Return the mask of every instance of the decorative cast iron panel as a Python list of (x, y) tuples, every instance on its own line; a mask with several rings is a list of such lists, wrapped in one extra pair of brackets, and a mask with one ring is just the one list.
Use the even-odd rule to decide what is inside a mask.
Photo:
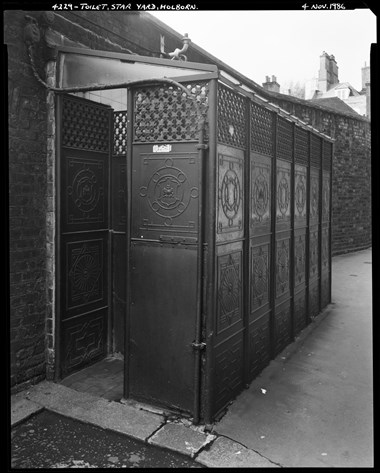
[(229, 327), (242, 318), (242, 276), (241, 259), (242, 255), (240, 251), (234, 253), (218, 256), (218, 267), (217, 314), (217, 332), (218, 334)]
[(294, 335), (297, 335), (306, 325), (306, 294), (305, 290), (304, 290), (294, 296)]
[(306, 235), (299, 235), (295, 237), (294, 246), (295, 244), (294, 253), (294, 283), (295, 287), (296, 287), (305, 282), (305, 273), (306, 251)]
[(124, 158), (119, 157), (114, 157), (112, 161), (112, 194), (113, 206), (112, 221), (114, 230), (125, 231), (125, 227), (127, 219), (127, 191), (126, 187), (127, 183), (127, 179), (126, 175), (127, 169)]
[(270, 266), (269, 255), (269, 244), (268, 244), (257, 247), (252, 247), (251, 252), (251, 311), (254, 311), (269, 302), (269, 270)]
[(107, 187), (106, 181), (107, 177), (107, 172), (103, 159), (88, 159), (76, 157), (66, 157), (64, 163), (66, 175), (65, 190), (65, 208), (63, 213), (66, 217), (65, 225), (69, 230), (74, 226), (88, 229), (88, 225), (91, 224), (91, 228), (105, 228), (107, 225), (107, 216), (105, 203)]
[(289, 291), (289, 261), (290, 255), (289, 240), (282, 240), (276, 242), (276, 297), (278, 297)]
[(330, 219), (330, 172), (324, 171), (323, 170), (322, 192), (322, 221), (329, 221)]
[(100, 303), (106, 299), (106, 292), (105, 288), (106, 284), (106, 271), (104, 267), (104, 253), (105, 251), (103, 239), (96, 239), (92, 240), (72, 242), (67, 243), (66, 252), (67, 261), (66, 286), (66, 306), (67, 310), (73, 309), (96, 302)]
[[(132, 238), (147, 238), (160, 239), (163, 235), (192, 237), (196, 241), (198, 230), (199, 180), (198, 155), (193, 153), (177, 152), (170, 154), (153, 154), (140, 152), (141, 146), (135, 148), (133, 159), (133, 169), (134, 175), (132, 205)], [(153, 145), (147, 145), (144, 149), (145, 151)]]
[(254, 234), (266, 232), (270, 233), (271, 205), (271, 160), (268, 158), (258, 157), (256, 156), (252, 162), (251, 173), (251, 221), (250, 223), (253, 235)]
[(295, 132), (295, 161), (298, 162), (307, 164), (309, 156), (309, 135), (307, 131), (302, 129), (303, 128), (296, 127)]
[(329, 270), (330, 244), (330, 240), (329, 236), (330, 234), (329, 230), (329, 226), (325, 226), (322, 230), (321, 234), (322, 238), (322, 253), (321, 257), (322, 267), (322, 271), (327, 270)]
[(62, 331), (62, 343), (65, 348), (63, 355), (62, 366), (62, 375), (65, 376), (71, 372), (83, 367), (87, 364), (106, 355), (106, 310), (102, 310), (94, 313), (87, 314), (81, 317), (68, 320), (63, 322)]
[(309, 275), (310, 279), (314, 278), (318, 276), (318, 258), (319, 254), (318, 249), (318, 230), (317, 228), (315, 229), (310, 231), (309, 244)]
[(295, 175), (294, 208), (294, 227), (304, 226), (306, 223), (306, 218), (307, 210), (306, 206), (307, 196), (307, 167), (299, 165), (295, 164)]
[(122, 155), (126, 155), (127, 147), (127, 111), (118, 111), (113, 113), (113, 121), (114, 119), (113, 128), (114, 135), (113, 142), (113, 155), (116, 156)]
[(215, 402), (214, 406), (215, 412), (220, 411), (230, 401), (237, 395), (240, 390), (242, 385), (243, 369), (243, 345), (242, 334), (241, 332), (215, 349), (215, 375), (214, 379), (215, 385)]
[(251, 128), (250, 132), (251, 142), (251, 150), (272, 157), (274, 153), (274, 126), (273, 113), (257, 104), (251, 101)]
[(330, 289), (331, 280), (330, 279), (330, 273), (328, 272), (324, 272), (323, 274), (322, 272), (321, 285), (321, 310), (325, 307), (331, 302)]
[(290, 163), (277, 160), (277, 170), (276, 209), (276, 219), (277, 225), (281, 223), (281, 227), (290, 228), (290, 217), (291, 207), (290, 203), (291, 195), (291, 167)]
[(317, 170), (312, 169), (310, 175), (310, 224), (312, 225), (318, 223), (319, 217), (319, 204), (320, 206), (319, 197), (319, 174)]
[(291, 322), (290, 301), (280, 306), (276, 307), (275, 314), (275, 323), (274, 321), (275, 329), (275, 342), (274, 340), (275, 348), (275, 354), (279, 353), (291, 340), (291, 332), (292, 328), (291, 326)]
[(62, 123), (62, 146), (84, 150), (92, 151), (109, 152), (109, 143), (110, 111), (103, 106), (101, 107), (92, 102), (88, 102), (77, 98), (74, 99), (69, 96), (64, 96), (63, 100)]
[[(185, 92), (175, 87), (168, 85), (158, 85), (160, 86), (146, 88), (146, 87), (135, 89), (134, 100), (134, 140), (137, 142), (160, 142), (187, 141), (198, 140), (198, 124), (199, 120), (194, 102)], [(207, 81), (196, 84), (186, 84), (187, 89), (195, 96), (201, 110), (202, 115), (206, 118), (208, 107), (208, 94), (209, 90)], [(208, 134), (206, 121), (205, 139), (207, 139)]]
[(293, 158), (293, 127), (292, 123), (286, 120), (281, 117), (278, 117), (277, 136), (277, 157), (281, 159), (290, 160), (290, 162)]
[(240, 158), (219, 154), (218, 157), (218, 204), (217, 227), (217, 233), (220, 234), (235, 232), (243, 230), (243, 160)]
[(260, 372), (263, 368), (269, 364), (270, 360), (270, 318), (269, 314), (266, 314), (259, 319), (253, 322), (250, 327), (249, 338), (249, 367), (250, 379), (251, 379)]
[(325, 141), (323, 141), (323, 147), (322, 162), (322, 166), (324, 170), (330, 171), (332, 163), (332, 143)]
[(318, 168), (320, 168), (321, 164), (321, 149), (322, 143), (321, 138), (317, 137), (316, 135), (312, 134), (311, 137), (311, 154), (310, 158), (311, 164), (312, 165)]
[(319, 286), (317, 281), (316, 283), (312, 284), (310, 284), (309, 289), (309, 316), (312, 318), (318, 315), (319, 311), (320, 311), (319, 302)]
[(243, 97), (224, 86), (219, 83), (218, 94), (218, 142), (228, 145), (245, 149), (246, 144), (246, 103)]

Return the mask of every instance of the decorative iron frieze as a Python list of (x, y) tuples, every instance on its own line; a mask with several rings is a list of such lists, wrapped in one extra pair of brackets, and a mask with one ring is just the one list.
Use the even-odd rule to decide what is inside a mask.
[[(171, 85), (160, 85), (155, 87), (144, 87), (136, 89), (134, 95), (134, 138), (135, 142), (160, 142), (187, 141), (198, 140), (199, 132), (199, 119), (195, 105), (192, 99), (183, 91)], [(205, 119), (207, 118), (208, 104), (208, 94), (209, 90), (207, 82), (193, 84), (187, 84), (186, 86), (196, 99), (202, 114)], [(205, 139), (208, 140), (208, 126), (206, 120)]]
[(219, 83), (218, 94), (218, 118), (217, 122), (218, 128), (218, 142), (228, 145), (245, 149), (246, 143), (246, 103), (243, 97), (224, 86)]
[(271, 112), (265, 108), (251, 101), (251, 128), (250, 132), (251, 144), (251, 150), (267, 156), (273, 156), (274, 152), (274, 125), (273, 112)]
[(84, 101), (76, 99), (74, 100), (66, 96), (62, 99), (64, 104), (62, 114), (62, 146), (67, 147), (84, 150), (108, 153), (109, 148), (110, 109), (105, 108), (92, 103), (89, 104)]
[(288, 121), (281, 117), (278, 117), (277, 128), (277, 158), (284, 159), (290, 161), (293, 159), (293, 127), (292, 123)]

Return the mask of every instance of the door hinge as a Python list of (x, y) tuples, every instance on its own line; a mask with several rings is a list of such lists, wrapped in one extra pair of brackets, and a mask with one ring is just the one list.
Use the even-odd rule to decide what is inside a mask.
[(198, 350), (202, 350), (206, 348), (206, 343), (202, 342), (198, 343), (194, 342), (191, 344), (194, 349)]

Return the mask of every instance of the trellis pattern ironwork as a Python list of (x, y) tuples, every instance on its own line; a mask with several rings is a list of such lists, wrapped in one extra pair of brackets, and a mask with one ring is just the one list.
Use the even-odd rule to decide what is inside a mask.
[(323, 169), (328, 170), (330, 170), (332, 162), (332, 144), (324, 141), (323, 145), (322, 164)]
[(321, 139), (315, 135), (313, 133), (311, 136), (311, 149), (310, 158), (311, 164), (315, 166), (316, 167), (320, 167), (321, 163)]
[(288, 121), (281, 117), (278, 117), (277, 128), (277, 154), (278, 158), (288, 160), (292, 160), (293, 154), (293, 127), (292, 123)]
[(246, 103), (243, 97), (224, 86), (220, 86), (218, 96), (218, 141), (228, 145), (241, 148), (245, 148), (246, 138)]
[(127, 111), (118, 111), (113, 113), (113, 119), (114, 120), (113, 127), (113, 131), (114, 135), (113, 140), (113, 156), (125, 155), (127, 147)]
[(109, 148), (109, 129), (110, 125), (109, 116), (109, 112), (104, 107), (99, 107), (93, 103), (86, 103), (86, 100), (73, 99), (66, 95), (63, 99), (62, 122), (62, 146), (78, 149), (91, 151), (108, 152)]
[(309, 154), (309, 135), (307, 131), (297, 127), (295, 130), (295, 161), (302, 163), (307, 163)]
[(273, 156), (274, 152), (274, 125), (273, 113), (261, 106), (251, 101), (250, 112), (251, 110), (251, 127), (250, 132), (251, 146), (251, 150), (267, 156)]
[[(134, 138), (135, 142), (158, 142), (189, 141), (198, 140), (199, 124), (199, 119), (195, 105), (185, 92), (171, 85), (161, 85), (153, 87), (142, 87), (134, 90)], [(201, 110), (202, 115), (206, 118), (208, 107), (208, 96), (209, 88), (207, 82), (186, 84), (187, 89), (195, 96)], [(206, 120), (205, 138), (207, 141), (208, 133)]]

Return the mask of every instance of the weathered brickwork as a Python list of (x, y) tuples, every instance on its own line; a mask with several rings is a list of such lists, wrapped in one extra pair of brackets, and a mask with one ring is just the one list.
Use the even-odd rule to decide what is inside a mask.
[[(11, 388), (15, 391), (46, 378), (54, 379), (54, 361), (56, 354), (55, 327), (55, 242), (56, 210), (55, 165), (56, 159), (54, 94), (48, 92), (34, 77), (29, 62), (24, 41), (25, 14), (35, 18), (40, 28), (41, 40), (35, 51), (36, 64), (41, 76), (54, 83), (55, 65), (43, 39), (49, 20), (44, 12), (6, 11), (4, 17), (4, 37), (8, 53), (9, 165), (10, 294), (11, 362)], [(339, 253), (369, 246), (371, 242), (370, 219), (370, 125), (364, 120), (357, 120), (314, 108), (281, 100), (279, 105), (324, 132), (336, 138), (334, 168), (333, 253)], [(182, 45), (179, 37), (167, 30), (163, 31), (161, 27), (138, 12), (123, 14), (116, 12), (60, 12), (55, 14), (46, 38), (64, 45), (160, 57), (160, 35), (165, 34), (165, 51), (169, 52)], [(218, 62), (200, 49), (192, 48), (188, 53), (189, 61), (204, 63)]]
[(305, 104), (299, 104), (289, 100), (276, 98), (271, 95), (271, 101), (276, 103), (282, 108), (335, 139), (333, 170), (332, 227), (332, 255), (340, 254), (370, 247), (372, 243), (371, 212), (371, 130), (370, 123), (367, 119), (335, 113)]

